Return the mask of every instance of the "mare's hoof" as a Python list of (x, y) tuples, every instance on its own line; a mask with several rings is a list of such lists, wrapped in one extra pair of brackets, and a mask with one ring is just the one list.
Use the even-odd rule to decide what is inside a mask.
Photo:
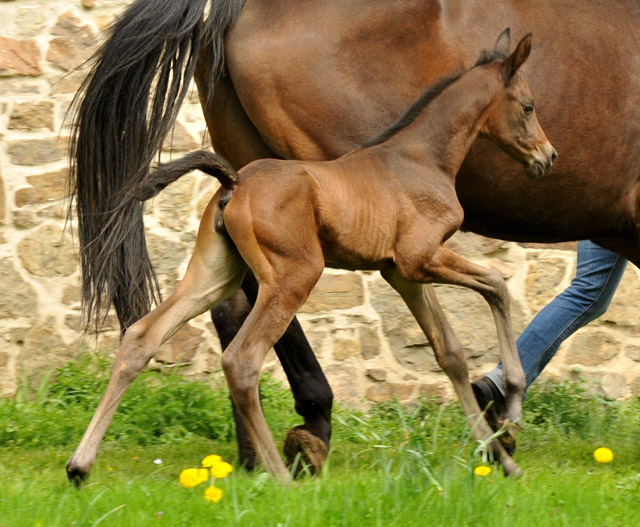
[[(501, 429), (504, 422), (500, 417), (505, 409), (505, 399), (492, 381), (486, 378), (482, 378), (472, 384), (473, 393), (479, 406), (485, 413), (485, 419), (495, 433)], [(504, 433), (499, 436), (498, 439), (509, 455), (512, 456), (516, 449), (516, 439), (517, 431), (510, 428)]]
[(293, 465), (299, 453), (300, 459), (295, 469), (294, 477), (297, 477), (303, 469), (304, 465), (308, 465), (310, 472), (314, 474), (321, 472), (324, 462), (328, 455), (328, 447), (323, 441), (309, 431), (304, 425), (300, 425), (291, 429), (288, 433), (284, 443), (284, 453), (288, 466)]

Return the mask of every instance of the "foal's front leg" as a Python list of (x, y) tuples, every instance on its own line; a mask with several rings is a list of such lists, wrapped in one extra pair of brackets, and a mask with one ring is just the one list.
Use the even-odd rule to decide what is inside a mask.
[(518, 353), (513, 334), (510, 315), (510, 298), (504, 279), (496, 270), (481, 266), (469, 261), (441, 245), (435, 252), (427, 267), (427, 272), (436, 281), (469, 287), (482, 295), (489, 304), (495, 321), (502, 359), (504, 376), (503, 381), (506, 392), (505, 408), (501, 417), (503, 422), (515, 424), (505, 431), (510, 437), (510, 442), (514, 443), (517, 434), (522, 413), (522, 400), (526, 383), (525, 377)]
[[(448, 322), (432, 286), (409, 281), (402, 277), (397, 269), (382, 272), (383, 277), (401, 296), (416, 319), (431, 345), (438, 363), (450, 379), (470, 424), (474, 438), (479, 441), (484, 441), (494, 433), (484, 419), (479, 419), (482, 413), (472, 392), (467, 365), (462, 346)], [(518, 475), (521, 471), (498, 440), (492, 440), (491, 445), (494, 458), (500, 462), (507, 474)]]
[(482, 295), (490, 306), (495, 321), (503, 365), (503, 381), (507, 393), (504, 417), (512, 422), (516, 422), (521, 418), (522, 402), (526, 382), (524, 373), (515, 342), (511, 323), (510, 306), (510, 297), (504, 280), (498, 271), (475, 264), (442, 246), (436, 251), (429, 268), (438, 281), (469, 287)]

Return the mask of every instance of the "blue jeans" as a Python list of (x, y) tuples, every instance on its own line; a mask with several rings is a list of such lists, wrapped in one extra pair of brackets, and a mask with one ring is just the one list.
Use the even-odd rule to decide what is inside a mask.
[[(569, 287), (557, 296), (536, 315), (517, 340), (517, 347), (525, 373), (528, 388), (556, 353), (561, 343), (577, 330), (605, 313), (609, 306), (627, 265), (627, 260), (612, 252), (597, 245), (590, 241), (578, 241), (576, 275)], [(501, 364), (486, 376), (505, 394), (502, 382), (502, 373)]]

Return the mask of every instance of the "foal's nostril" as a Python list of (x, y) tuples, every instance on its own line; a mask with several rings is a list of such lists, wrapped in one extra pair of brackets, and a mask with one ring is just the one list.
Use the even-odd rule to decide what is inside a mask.
[(551, 155), (551, 163), (554, 163), (558, 156), (558, 154), (555, 148), (554, 148)]

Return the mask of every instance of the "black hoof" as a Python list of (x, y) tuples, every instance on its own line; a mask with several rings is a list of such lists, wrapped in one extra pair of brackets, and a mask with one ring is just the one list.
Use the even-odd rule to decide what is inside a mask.
[[(480, 407), (485, 413), (485, 418), (491, 429), (495, 432), (499, 431), (504, 423), (504, 421), (501, 417), (505, 409), (505, 400), (503, 396), (491, 380), (484, 378), (471, 384), (477, 402)], [(508, 454), (512, 456), (516, 449), (516, 440), (517, 430), (512, 427), (499, 436), (498, 438)]]
[(328, 447), (322, 440), (310, 432), (304, 425), (300, 425), (289, 430), (285, 441), (283, 450), (288, 466), (292, 466), (300, 453), (300, 458), (294, 472), (294, 477), (297, 477), (302, 471), (306, 464), (312, 474), (320, 473), (324, 463), (328, 455)]
[(66, 468), (67, 477), (69, 482), (79, 489), (84, 481), (88, 478), (89, 472), (73, 466), (67, 463)]

